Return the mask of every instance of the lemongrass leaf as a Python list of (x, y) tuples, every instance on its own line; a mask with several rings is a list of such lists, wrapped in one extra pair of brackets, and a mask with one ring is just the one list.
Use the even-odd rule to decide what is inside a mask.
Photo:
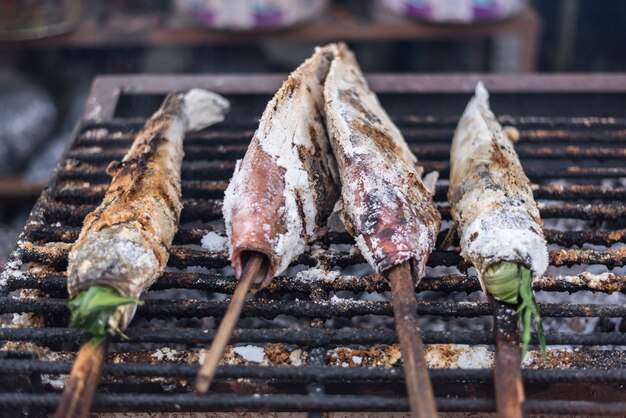
[(493, 264), (487, 268), (483, 274), (483, 280), (487, 291), (495, 299), (507, 303), (517, 305), (517, 314), (521, 329), (522, 349), (522, 361), (527, 353), (530, 344), (532, 323), (534, 322), (536, 327), (542, 354), (545, 359), (546, 355), (546, 349), (545, 336), (541, 321), (540, 313), (532, 288), (532, 275), (530, 269), (520, 264), (507, 261)]
[(517, 263), (507, 262), (502, 262), (489, 266), (483, 274), (483, 279), (486, 289), (491, 296), (500, 301), (511, 304), (517, 304), (519, 287), (519, 269)]
[(519, 316), (524, 338), (522, 339), (523, 349), (523, 353), (522, 360), (528, 350), (528, 346), (530, 342), (530, 331), (532, 322), (534, 322), (537, 330), (537, 334), (543, 357), (546, 357), (546, 349), (545, 336), (542, 325), (540, 313), (532, 288), (532, 275), (530, 269), (524, 266), (520, 266), (520, 290), (519, 294), (520, 298)]
[(80, 293), (74, 298), (66, 303), (71, 312), (71, 318), (70, 325), (76, 327), (80, 327), (84, 329), (92, 335), (92, 343), (96, 346), (100, 344), (106, 337), (108, 322), (119, 306), (130, 304), (139, 304), (142, 302), (135, 298), (122, 296), (113, 288), (106, 286), (94, 286), (88, 290)]

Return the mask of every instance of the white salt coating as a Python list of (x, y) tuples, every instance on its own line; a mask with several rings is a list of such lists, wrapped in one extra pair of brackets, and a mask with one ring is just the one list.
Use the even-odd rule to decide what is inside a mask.
[(370, 266), (377, 266), (377, 261), (374, 256), (374, 252), (370, 250), (370, 248), (367, 243), (363, 235), (358, 235), (354, 237), (356, 246), (358, 248), (365, 259)]
[(329, 271), (317, 268), (310, 268), (310, 269), (298, 272), (296, 275), (296, 279), (309, 282), (318, 281), (331, 282), (335, 280), (340, 277), (341, 273), (340, 271)]
[[(154, 254), (151, 250), (120, 236), (102, 236), (98, 235), (93, 238), (93, 246), (97, 246), (101, 245), (104, 248), (108, 248), (109, 253), (125, 260), (132, 260), (132, 264), (137, 270), (148, 271), (153, 271), (157, 269), (158, 262)], [(92, 268), (92, 260), (84, 259), (79, 262), (76, 270), (78, 275), (88, 275)]]
[[(232, 215), (238, 202), (238, 192), (242, 187), (245, 180), (245, 173), (241, 173), (241, 166), (242, 160), (240, 159), (236, 161), (233, 175), (225, 191), (222, 207), (222, 213), (225, 225), (226, 233), (229, 238), (232, 237)], [(242, 205), (248, 202), (241, 202)]]
[(211, 231), (202, 237), (201, 244), (202, 247), (212, 252), (221, 252), (227, 250), (228, 246), (228, 238), (220, 235), (213, 231)]
[(360, 356), (352, 356), (352, 360), (354, 364), (359, 365), (362, 363), (362, 357)]
[[(338, 131), (349, 135), (354, 129), (347, 118), (337, 116), (342, 115), (347, 109), (340, 109), (343, 101), (337, 96), (343, 91), (353, 91), (364, 108), (377, 119), (374, 123), (390, 135), (396, 145), (400, 150), (399, 157), (407, 164), (411, 166), (417, 164), (417, 159), (406, 144), (401, 133), (380, 104), (376, 95), (367, 87), (367, 83), (360, 71), (345, 60), (336, 58), (331, 65), (331, 69), (328, 76), (325, 91), (327, 103), (332, 103), (339, 106), (328, 106), (327, 111), (332, 109), (333, 123)], [(345, 141), (341, 144), (347, 155), (356, 157), (370, 155), (371, 150), (367, 143), (356, 144), (350, 141)]]
[(234, 346), (233, 351), (242, 357), (244, 360), (255, 363), (261, 363), (265, 356), (265, 352), (263, 347), (254, 346), (250, 345), (245, 346), (235, 347)]
[(529, 267), (535, 279), (543, 275), (548, 265), (548, 252), (541, 225), (537, 222), (539, 214), (528, 180), (524, 174), (512, 144), (505, 135), (489, 107), (489, 95), (482, 83), (478, 83), (475, 95), (466, 107), (455, 132), (451, 150), (451, 170), (449, 199), (453, 205), (452, 215), (460, 230), (461, 255), (476, 267), (484, 291), (482, 274), (489, 265), (502, 261), (520, 262)]

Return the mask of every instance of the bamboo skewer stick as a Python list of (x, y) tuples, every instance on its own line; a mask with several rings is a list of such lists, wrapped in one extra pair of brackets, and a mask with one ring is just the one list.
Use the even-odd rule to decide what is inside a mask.
[(106, 339), (95, 347), (91, 341), (86, 342), (80, 349), (72, 369), (61, 400), (59, 405), (55, 413), (54, 418), (85, 418), (89, 413), (95, 392), (100, 379), (101, 374), (104, 363), (108, 343)]
[(427, 418), (437, 417), (436, 406), (432, 387), (428, 372), (428, 368), (424, 356), (424, 346), (420, 334), (416, 309), (417, 302), (410, 265), (406, 262), (398, 266), (392, 268), (386, 275), (390, 283), (392, 292), (392, 302), (397, 333), (399, 338), (404, 366), (405, 376), (412, 417)]
[(241, 312), (245, 299), (249, 293), (253, 294), (257, 291), (251, 288), (253, 283), (265, 267), (264, 263), (267, 257), (254, 251), (247, 260), (236, 288), (230, 303), (211, 345), (207, 358), (198, 373), (196, 383), (196, 391), (202, 393), (206, 393), (214, 377), (219, 362), (230, 339)]
[(492, 299), (492, 303), (494, 307), (494, 328), (495, 350), (494, 380), (498, 418), (523, 418), (522, 406), (525, 399), (521, 367), (521, 359), (520, 338), (517, 324), (518, 320), (514, 307)]

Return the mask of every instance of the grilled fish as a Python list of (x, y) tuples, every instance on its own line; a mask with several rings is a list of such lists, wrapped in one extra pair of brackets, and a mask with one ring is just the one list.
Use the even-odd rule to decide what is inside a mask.
[(346, 229), (355, 239), (357, 246), (368, 262), (376, 271), (381, 272), (405, 262), (410, 261), (413, 279), (417, 282), (424, 274), (427, 259), (433, 249), (440, 226), (440, 216), (434, 204), (431, 193), (422, 182), (421, 169), (416, 167), (417, 160), (408, 147), (402, 135), (382, 107), (364, 78), (353, 54), (343, 45), (338, 45), (326, 80), (325, 89), (327, 126), (332, 147), (337, 162), (342, 185), (341, 214)]
[[(83, 228), (69, 255), (68, 268), (68, 288), (74, 324), (85, 326), (94, 334), (121, 332), (128, 326), (135, 312), (137, 299), (143, 291), (148, 289), (164, 271), (169, 257), (169, 249), (178, 226), (181, 210), (181, 169), (183, 157), (183, 140), (186, 132), (198, 130), (223, 120), (229, 106), (228, 101), (219, 95), (196, 88), (185, 94), (169, 94), (161, 107), (147, 122), (145, 126), (136, 136), (131, 148), (122, 161), (111, 163), (106, 171), (113, 177), (102, 203), (85, 218)], [(95, 288), (102, 289), (108, 295), (94, 294)]]
[(459, 122), (454, 135), (451, 152), (451, 169), (448, 195), (453, 220), (460, 239), (461, 255), (476, 268), (482, 289), (501, 301), (514, 304), (520, 304), (519, 311), (524, 324), (524, 350), (530, 339), (530, 321), (531, 315), (535, 320), (542, 339), (542, 333), (539, 312), (531, 289), (532, 279), (542, 276), (548, 266), (548, 254), (538, 207), (534, 199), (529, 180), (526, 176), (513, 146), (489, 107), (489, 94), (480, 82), (476, 87), (475, 95), (468, 104)]
[(334, 45), (318, 48), (314, 54), (291, 74), (267, 106), (262, 116), (259, 126), (243, 159), (239, 161), (225, 194), (223, 213), (230, 242), (231, 261), (239, 278), (250, 250), (261, 253), (268, 257), (269, 265), (261, 282), (254, 285), (258, 287), (265, 285), (277, 274), (281, 272), (304, 251), (306, 244), (320, 237), (325, 229), (327, 217), (332, 211), (338, 196), (334, 163), (325, 127), (323, 87), (333, 55)]

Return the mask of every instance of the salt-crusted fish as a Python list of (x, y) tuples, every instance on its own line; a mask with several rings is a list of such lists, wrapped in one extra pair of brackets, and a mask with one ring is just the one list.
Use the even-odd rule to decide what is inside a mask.
[(133, 317), (140, 294), (151, 286), (164, 271), (169, 257), (169, 249), (178, 226), (181, 209), (181, 169), (183, 157), (183, 140), (186, 132), (198, 130), (223, 120), (229, 106), (228, 101), (215, 93), (194, 89), (185, 94), (169, 94), (161, 107), (146, 123), (145, 127), (138, 133), (129, 151), (121, 162), (114, 162), (106, 170), (113, 178), (101, 205), (86, 217), (80, 234), (69, 255), (68, 270), (68, 287), (73, 324), (84, 327), (92, 333), (96, 342), (103, 340), (106, 333), (123, 332)]
[(455, 132), (451, 152), (450, 181), (448, 195), (453, 219), (460, 238), (461, 255), (476, 268), (482, 289), (497, 300), (518, 305), (523, 329), (522, 339), (525, 354), (530, 338), (531, 319), (535, 319), (543, 350), (545, 344), (537, 305), (532, 292), (532, 279), (541, 277), (548, 266), (548, 254), (538, 208), (533, 196), (530, 183), (524, 172), (513, 146), (489, 107), (489, 94), (480, 82), (474, 96), (466, 107)]
[(264, 254), (270, 262), (262, 283), (255, 284), (261, 286), (267, 284), (273, 276), (281, 272), (304, 251), (306, 244), (319, 237), (324, 231), (327, 217), (331, 213), (338, 196), (338, 190), (333, 173), (333, 161), (325, 127), (323, 86), (333, 54), (334, 45), (318, 48), (314, 54), (292, 73), (266, 107), (257, 130), (243, 160), (238, 162), (233, 176), (225, 194), (223, 212), (230, 243), (231, 260), (239, 278), (250, 251)]
[(416, 168), (417, 160), (408, 147), (402, 135), (381, 106), (376, 96), (369, 88), (353, 55), (343, 44), (337, 48), (326, 82), (325, 89), (327, 126), (331, 143), (338, 166), (342, 185), (342, 218), (348, 232), (354, 237), (358, 248), (371, 266), (380, 272), (410, 260), (413, 278), (417, 281), (423, 276), (428, 256), (434, 248), (440, 225), (440, 216), (433, 202), (431, 194), (422, 181), (421, 172)]

